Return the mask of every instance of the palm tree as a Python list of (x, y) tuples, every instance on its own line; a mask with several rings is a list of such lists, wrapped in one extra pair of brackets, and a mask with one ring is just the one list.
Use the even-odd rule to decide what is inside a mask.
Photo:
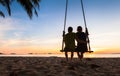
[[(39, 10), (39, 6), (40, 8), (39, 4), (41, 0), (0, 0), (0, 5), (4, 6), (6, 8), (9, 15), (10, 17), (11, 15), (11, 10), (10, 5), (14, 2), (12, 1), (16, 1), (18, 3), (24, 8), (30, 19), (32, 19), (33, 13), (33, 11), (35, 15), (38, 16), (37, 9)], [(4, 13), (2, 13), (4, 12), (0, 10), (0, 16), (5, 17)]]

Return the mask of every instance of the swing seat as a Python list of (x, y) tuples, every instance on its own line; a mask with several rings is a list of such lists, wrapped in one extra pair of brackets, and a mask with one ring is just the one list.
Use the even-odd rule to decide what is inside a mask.
[[(85, 52), (91, 53), (95, 52), (93, 51), (87, 51)], [(66, 52), (64, 50), (60, 50), (60, 52)], [(75, 50), (74, 52), (76, 52)]]
[(91, 53), (95, 52), (93, 51), (87, 51), (85, 52)]
[(62, 52), (76, 52), (75, 49), (71, 48), (66, 48), (66, 47), (63, 49), (59, 51)]
[(64, 50), (60, 50), (60, 52), (64, 52)]

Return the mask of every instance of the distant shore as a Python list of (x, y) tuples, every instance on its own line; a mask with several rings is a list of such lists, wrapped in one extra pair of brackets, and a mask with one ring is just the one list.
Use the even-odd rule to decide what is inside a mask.
[(70, 60), (67, 62), (64, 57), (0, 57), (0, 76), (120, 76), (120, 58), (85, 58), (81, 61), (75, 57), (72, 61)]
[[(57, 54), (51, 53), (53, 54), (13, 54), (15, 55), (9, 54), (1, 54), (0, 57), (65, 57), (64, 53)], [(111, 54), (101, 54), (89, 53), (85, 53), (85, 58), (120, 58), (120, 54), (119, 53)], [(77, 58), (76, 52), (75, 54), (74, 52), (74, 57)], [(69, 56), (70, 56), (70, 55), (69, 54)]]

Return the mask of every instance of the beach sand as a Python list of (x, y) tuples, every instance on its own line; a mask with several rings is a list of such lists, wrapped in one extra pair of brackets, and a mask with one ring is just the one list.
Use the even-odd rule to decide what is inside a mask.
[(71, 61), (66, 62), (65, 58), (59, 57), (0, 57), (0, 76), (120, 76), (120, 58), (86, 58), (81, 61), (79, 59), (75, 58)]

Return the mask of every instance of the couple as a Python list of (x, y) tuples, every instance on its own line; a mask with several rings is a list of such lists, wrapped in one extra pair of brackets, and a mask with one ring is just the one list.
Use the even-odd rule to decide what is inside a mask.
[[(75, 52), (77, 52), (78, 58), (81, 60), (83, 57), (84, 52), (88, 51), (87, 50), (87, 46), (86, 35), (87, 37), (86, 33), (82, 32), (82, 28), (83, 27), (79, 26), (77, 28), (77, 33), (75, 33), (73, 32), (73, 28), (72, 27), (68, 27), (68, 33), (64, 35), (63, 34), (63, 38), (65, 45), (64, 51), (65, 53), (66, 59), (68, 62), (68, 52), (71, 52), (71, 61), (73, 59), (74, 53)], [(75, 44), (75, 39), (77, 42), (77, 47)]]

